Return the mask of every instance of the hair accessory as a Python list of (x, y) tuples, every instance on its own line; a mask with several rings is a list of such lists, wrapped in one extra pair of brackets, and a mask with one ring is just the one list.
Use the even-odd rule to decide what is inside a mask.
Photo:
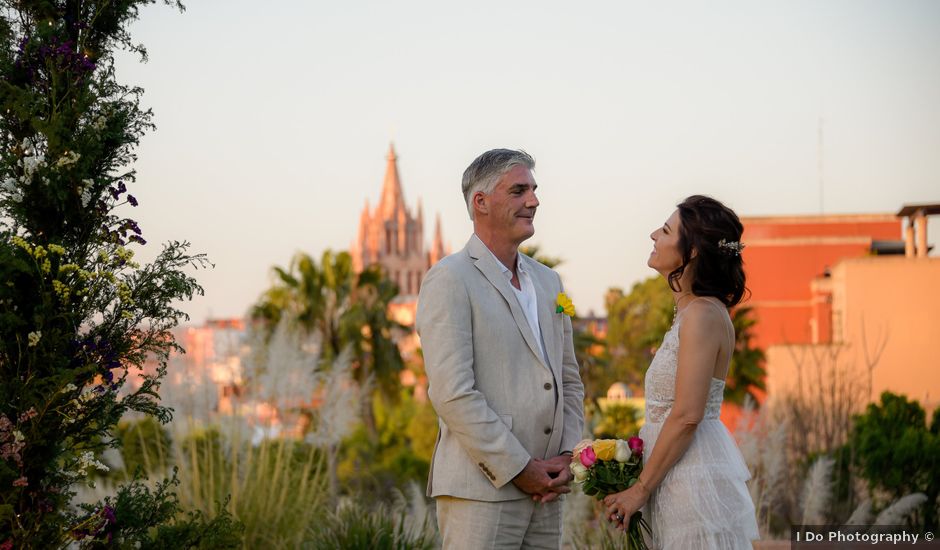
[(744, 244), (738, 241), (727, 241), (726, 239), (722, 239), (718, 242), (718, 246), (721, 251), (729, 255), (740, 256), (741, 253), (745, 246)]

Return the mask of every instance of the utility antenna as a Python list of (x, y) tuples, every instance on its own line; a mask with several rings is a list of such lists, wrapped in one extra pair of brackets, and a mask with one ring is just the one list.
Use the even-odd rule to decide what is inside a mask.
[(818, 123), (818, 148), (817, 153), (818, 159), (818, 177), (819, 199), (819, 206), (820, 214), (824, 214), (825, 210), (824, 209), (824, 121), (823, 117), (820, 117)]

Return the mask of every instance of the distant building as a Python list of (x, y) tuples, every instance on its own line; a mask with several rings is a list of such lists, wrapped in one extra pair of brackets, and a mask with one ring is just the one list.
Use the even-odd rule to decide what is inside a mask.
[(586, 316), (579, 316), (571, 320), (574, 331), (588, 333), (600, 343), (591, 345), (586, 352), (592, 356), (601, 357), (606, 350), (608, 327), (608, 321), (606, 317), (597, 316), (593, 310), (590, 310)]
[(351, 246), (354, 267), (358, 273), (371, 264), (379, 264), (384, 268), (389, 278), (398, 284), (401, 296), (415, 302), (424, 275), (430, 267), (446, 255), (441, 232), (440, 216), (436, 218), (435, 232), (430, 248), (425, 252), (423, 209), (419, 199), (416, 215), (406, 204), (397, 166), (397, 158), (393, 146), (390, 146), (380, 200), (377, 207), (370, 211), (368, 199), (360, 217), (358, 236)]
[[(758, 322), (754, 330), (757, 344), (767, 353), (768, 394), (790, 391), (800, 383), (818, 383), (812, 370), (827, 358), (855, 368), (872, 401), (886, 389), (919, 400), (928, 410), (940, 404), (940, 371), (934, 350), (940, 337), (940, 260), (929, 256), (926, 217), (940, 213), (940, 205), (910, 205), (895, 214), (744, 218), (744, 261), (752, 296), (746, 304), (753, 307)], [(902, 233), (902, 218), (908, 219)]]
[[(440, 216), (436, 216), (434, 234), (429, 247), (425, 249), (425, 230), (422, 204), (419, 198), (416, 212), (412, 211), (406, 203), (397, 165), (397, 156), (391, 144), (386, 158), (387, 162), (379, 202), (375, 209), (371, 211), (368, 199), (361, 213), (357, 237), (350, 247), (354, 268), (358, 272), (373, 264), (381, 265), (388, 277), (399, 286), (399, 294), (389, 306), (389, 317), (407, 328), (406, 333), (392, 335), (406, 363), (421, 363), (417, 353), (420, 343), (417, 334), (414, 329), (418, 295), (422, 281), (428, 269), (449, 253), (449, 248), (444, 245)], [(408, 386), (414, 386), (418, 397), (422, 399), (426, 386), (426, 379), (406, 369), (402, 374), (402, 383)]]
[(760, 322), (754, 331), (756, 345), (765, 349), (771, 345), (811, 343), (818, 340), (818, 327), (813, 322), (815, 305), (811, 283), (815, 278), (823, 276), (842, 260), (868, 256), (890, 244), (889, 249), (903, 251), (900, 222), (894, 214), (871, 214), (867, 215), (833, 215), (742, 218), (744, 229), (742, 240), (746, 245), (743, 256), (751, 298), (744, 304), (752, 307)]

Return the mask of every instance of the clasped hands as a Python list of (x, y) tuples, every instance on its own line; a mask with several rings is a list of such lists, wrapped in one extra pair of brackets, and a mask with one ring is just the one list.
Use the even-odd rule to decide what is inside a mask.
[(571, 457), (564, 454), (546, 460), (535, 458), (531, 458), (525, 467), (512, 481), (515, 486), (532, 497), (534, 501), (544, 503), (550, 502), (556, 499), (562, 494), (571, 492), (569, 485), (573, 478), (569, 468)]

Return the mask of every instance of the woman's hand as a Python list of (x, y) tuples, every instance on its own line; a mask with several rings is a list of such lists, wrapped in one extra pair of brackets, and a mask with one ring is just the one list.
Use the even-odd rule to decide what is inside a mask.
[(604, 498), (604, 503), (607, 507), (607, 513), (609, 521), (615, 523), (618, 529), (624, 530), (629, 523), (629, 518), (635, 513), (641, 509), (648, 500), (650, 495), (642, 483), (636, 483), (631, 487), (624, 491), (612, 494)]

